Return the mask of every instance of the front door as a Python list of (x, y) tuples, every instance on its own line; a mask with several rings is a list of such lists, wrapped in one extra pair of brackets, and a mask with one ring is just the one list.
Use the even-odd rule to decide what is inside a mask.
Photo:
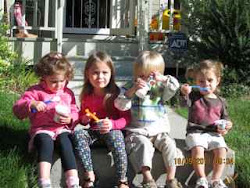
[[(135, 8), (134, 4), (130, 4), (135, 0), (66, 0), (65, 13), (64, 33), (71, 33), (94, 34), (112, 34), (114, 33), (121, 34), (121, 32), (116, 32), (123, 29), (126, 32), (122, 34), (130, 34), (127, 32), (132, 32), (133, 28), (134, 12)], [(128, 23), (125, 25), (120, 23)]]

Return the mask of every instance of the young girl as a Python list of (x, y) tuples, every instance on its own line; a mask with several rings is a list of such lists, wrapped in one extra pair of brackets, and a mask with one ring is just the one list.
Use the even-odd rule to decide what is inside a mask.
[[(115, 83), (114, 76), (114, 67), (111, 58), (106, 53), (100, 52), (96, 52), (89, 57), (86, 64), (84, 72), (84, 86), (80, 96), (81, 106), (80, 120), (83, 125), (90, 125), (90, 129), (83, 129), (75, 131), (74, 138), (77, 152), (81, 159), (85, 172), (85, 182), (83, 187), (93, 187), (95, 179), (91, 157), (90, 145), (95, 141), (99, 139), (104, 140), (108, 147), (112, 152), (115, 163), (118, 187), (128, 188), (126, 173), (127, 173), (127, 157), (125, 149), (124, 137), (121, 130), (130, 122), (130, 111), (121, 112), (114, 107), (114, 100), (118, 95), (120, 91)], [(96, 118), (91, 119), (90, 115), (85, 113), (86, 108), (91, 112), (95, 113)], [(100, 121), (95, 121), (98, 117)]]
[(116, 100), (116, 106), (122, 110), (123, 108), (129, 108), (131, 101), (132, 103), (132, 123), (126, 128), (127, 132), (126, 140), (126, 147), (130, 161), (136, 173), (142, 172), (143, 178), (142, 187), (157, 188), (155, 181), (152, 176), (151, 172), (152, 164), (152, 159), (154, 155), (155, 148), (159, 150), (162, 154), (167, 174), (166, 187), (175, 188), (183, 187), (175, 178), (176, 167), (174, 162), (177, 152), (175, 141), (169, 136), (170, 128), (169, 121), (163, 104), (172, 97), (179, 87), (178, 81), (173, 77), (169, 75), (163, 75), (165, 67), (165, 64), (163, 58), (159, 53), (151, 51), (144, 51), (137, 58), (134, 65), (134, 83), (129, 83), (123, 88), (125, 89), (124, 96), (120, 95)]
[[(48, 188), (51, 187), (50, 172), (53, 157), (54, 147), (58, 147), (62, 159), (62, 163), (65, 173), (67, 187), (72, 188), (78, 187), (79, 182), (75, 158), (72, 145), (70, 138), (71, 133), (75, 126), (75, 124), (78, 119), (78, 109), (75, 102), (75, 98), (73, 93), (67, 86), (68, 81), (73, 77), (73, 70), (70, 63), (67, 60), (61, 53), (51, 52), (43, 57), (35, 66), (35, 73), (41, 78), (39, 83), (29, 88), (13, 106), (13, 112), (19, 119), (23, 119), (27, 117), (30, 119), (31, 126), (29, 131), (30, 137), (30, 141), (29, 146), (35, 146), (38, 153), (39, 175), (39, 186)], [(59, 110), (57, 113), (55, 109)]]
[[(225, 165), (215, 162), (226, 158), (227, 146), (223, 137), (232, 127), (232, 123), (229, 118), (226, 106), (225, 100), (218, 95), (218, 89), (221, 79), (222, 63), (210, 60), (206, 60), (201, 62), (199, 66), (193, 70), (193, 74), (196, 86), (191, 86), (187, 84), (182, 85), (181, 92), (184, 96), (189, 106), (189, 113), (186, 142), (187, 146), (191, 151), (192, 160), (194, 169), (199, 178), (196, 183), (196, 188), (209, 188), (205, 172), (205, 164), (195, 163), (196, 159), (204, 159), (204, 151), (208, 150), (212, 150), (214, 154), (213, 174), (211, 181), (211, 186), (215, 188), (225, 188), (226, 186), (221, 179), (220, 179)], [(191, 89), (198, 86), (199, 90)]]

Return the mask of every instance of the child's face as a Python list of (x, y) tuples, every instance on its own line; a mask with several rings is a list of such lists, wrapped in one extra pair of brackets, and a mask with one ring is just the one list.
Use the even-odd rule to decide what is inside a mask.
[(46, 84), (50, 91), (55, 92), (62, 90), (65, 87), (67, 79), (65, 78), (65, 74), (64, 72), (60, 72), (55, 74), (54, 74), (50, 76), (46, 76), (44, 79), (46, 83)]
[(87, 76), (92, 86), (96, 89), (100, 89), (104, 88), (109, 84), (111, 77), (111, 71), (109, 67), (106, 63), (102, 62), (98, 62), (98, 63), (93, 64), (89, 69), (87, 73)]
[(139, 78), (145, 81), (147, 81), (149, 79), (150, 75), (152, 75), (153, 72), (148, 72), (150, 73), (139, 71), (138, 70), (136, 77), (137, 78)]
[(202, 73), (198, 73), (196, 77), (196, 84), (202, 87), (207, 88), (208, 88), (208, 91), (202, 91), (201, 93), (207, 94), (208, 93), (214, 93), (214, 92), (219, 84), (220, 83), (220, 79), (217, 77), (213, 71), (208, 71), (204, 74)]

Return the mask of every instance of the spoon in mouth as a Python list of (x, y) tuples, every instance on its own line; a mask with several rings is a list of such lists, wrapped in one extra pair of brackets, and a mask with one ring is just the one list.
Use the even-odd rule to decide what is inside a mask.
[(210, 89), (206, 87), (202, 87), (197, 85), (194, 85), (190, 87), (195, 88), (196, 88), (200, 90), (201, 91), (208, 91)]

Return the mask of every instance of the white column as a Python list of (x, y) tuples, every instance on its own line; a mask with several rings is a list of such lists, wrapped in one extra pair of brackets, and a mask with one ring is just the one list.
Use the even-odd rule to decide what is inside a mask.
[(148, 14), (149, 8), (149, 1), (147, 0), (139, 0), (138, 3), (139, 10), (138, 11), (139, 16), (138, 18), (139, 42), (139, 49), (140, 51), (149, 49), (148, 48), (148, 40), (149, 22)]
[(63, 13), (65, 2), (64, 0), (58, 0), (57, 11), (57, 21), (56, 28), (57, 36), (56, 34), (57, 38), (57, 50), (58, 52), (62, 52), (62, 47), (63, 31)]
[(174, 28), (174, 23), (173, 18), (174, 14), (173, 16), (174, 10), (174, 0), (171, 0), (170, 7), (170, 11), (169, 26), (170, 32), (173, 32)]

